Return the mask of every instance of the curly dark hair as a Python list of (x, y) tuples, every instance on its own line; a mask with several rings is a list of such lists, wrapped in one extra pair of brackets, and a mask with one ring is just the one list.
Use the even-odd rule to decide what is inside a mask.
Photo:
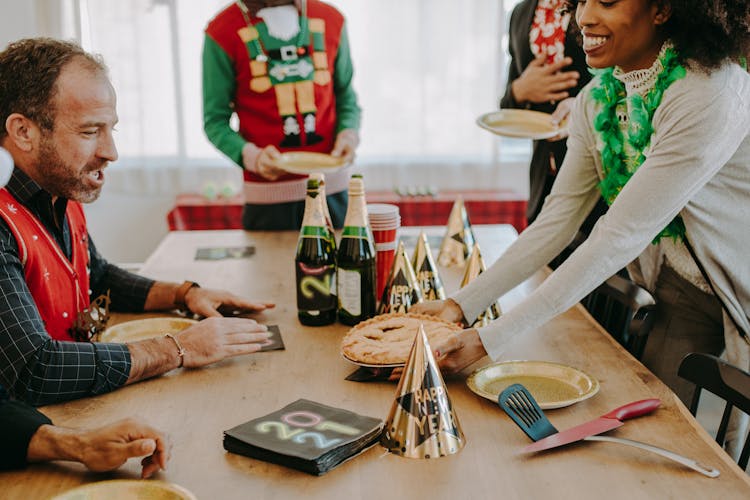
[(56, 82), (63, 67), (74, 59), (79, 59), (92, 71), (107, 73), (107, 69), (100, 57), (89, 54), (76, 43), (46, 38), (21, 39), (8, 45), (6, 49), (0, 53), (0, 118), (2, 125), (0, 129), (0, 142), (8, 135), (4, 124), (9, 116), (14, 113), (19, 113), (32, 120), (44, 130), (52, 131), (55, 116), (54, 99), (57, 92)]
[[(683, 62), (693, 63), (706, 70), (717, 68), (727, 60), (735, 60), (750, 55), (750, 2), (746, 0), (649, 0), (650, 2), (670, 6), (672, 10), (671, 17), (662, 27), (666, 36), (672, 41)], [(578, 2), (574, 0), (565, 0), (564, 10), (574, 13)]]

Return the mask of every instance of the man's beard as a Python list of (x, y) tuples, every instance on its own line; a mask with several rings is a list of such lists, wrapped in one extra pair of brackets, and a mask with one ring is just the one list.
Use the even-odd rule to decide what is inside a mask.
[(60, 156), (51, 138), (46, 135), (41, 139), (36, 171), (39, 172), (41, 179), (34, 179), (42, 188), (53, 196), (64, 198), (82, 203), (90, 203), (98, 199), (101, 192), (101, 186), (93, 188), (87, 186), (85, 179), (90, 171), (103, 169), (105, 162), (88, 163), (83, 171), (79, 171), (75, 168), (67, 165)]

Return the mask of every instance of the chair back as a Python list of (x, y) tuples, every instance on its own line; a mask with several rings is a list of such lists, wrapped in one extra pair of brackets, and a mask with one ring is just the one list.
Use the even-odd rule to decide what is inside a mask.
[[(690, 406), (691, 414), (696, 415), (702, 389), (707, 390), (726, 401), (726, 404), (716, 438), (717, 443), (721, 446), (725, 445), (727, 429), (732, 408), (737, 408), (750, 416), (750, 373), (728, 363), (712, 355), (700, 353), (690, 353), (682, 361), (678, 370), (678, 375), (697, 385)], [(750, 455), (750, 436), (748, 436), (742, 449), (738, 463), (742, 470), (746, 469)]]
[(602, 327), (606, 330), (637, 359), (641, 359), (649, 333), (654, 323), (655, 317), (655, 300), (649, 292), (632, 281), (620, 275), (613, 275), (581, 301), (583, 305)]

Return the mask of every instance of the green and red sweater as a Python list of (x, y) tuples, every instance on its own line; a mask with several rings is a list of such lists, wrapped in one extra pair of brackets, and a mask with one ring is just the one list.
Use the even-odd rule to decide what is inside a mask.
[[(285, 42), (271, 37), (262, 19), (251, 16), (248, 23), (237, 3), (233, 3), (211, 20), (206, 29), (203, 53), (203, 101), (204, 129), (210, 141), (232, 160), (242, 167), (242, 150), (247, 141), (261, 148), (273, 144), (281, 151), (297, 150), (302, 151), (330, 152), (338, 132), (345, 129), (359, 129), (360, 110), (352, 83), (353, 70), (343, 16), (335, 8), (320, 1), (309, 0), (305, 17), (300, 17), (300, 34), (292, 41)], [(308, 55), (316, 70), (322, 67), (329, 71), (330, 76), (324, 84), (314, 82), (315, 132), (323, 141), (308, 145), (305, 135), (301, 133), (301, 144), (296, 147), (281, 146), (285, 136), (283, 118), (279, 112), (278, 96), (275, 87), (279, 82), (274, 76), (271, 60), (278, 56), (279, 49), (296, 43), (300, 53)], [(266, 89), (258, 85), (258, 67), (267, 65)], [(239, 120), (239, 133), (233, 130), (228, 123), (233, 112), (237, 113)], [(269, 182), (253, 173), (245, 170), (245, 180), (253, 182)], [(300, 130), (304, 130), (305, 113), (297, 108), (296, 117)], [(287, 180), (301, 177), (289, 174), (278, 180)], [(296, 77), (293, 82), (305, 79)]]

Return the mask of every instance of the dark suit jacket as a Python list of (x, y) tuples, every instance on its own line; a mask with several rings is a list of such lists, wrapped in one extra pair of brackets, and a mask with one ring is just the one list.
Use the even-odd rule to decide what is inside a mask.
[[(524, 0), (514, 8), (511, 16), (509, 30), (509, 40), (510, 64), (505, 94), (500, 101), (500, 108), (523, 108), (548, 113), (553, 112), (556, 106), (548, 102), (536, 104), (519, 104), (514, 101), (511, 91), (511, 83), (518, 78), (526, 67), (534, 58), (530, 48), (529, 34), (535, 10), (537, 6), (537, 0)], [(545, 197), (549, 194), (554, 178), (550, 170), (550, 153), (554, 156), (556, 167), (561, 167), (566, 150), (565, 141), (549, 142), (545, 140), (534, 141), (530, 170), (530, 193), (527, 211), (527, 217), (529, 224), (534, 220), (540, 211)], [(585, 55), (577, 40), (577, 29), (572, 18), (565, 38), (565, 55), (573, 58), (573, 64), (563, 70), (567, 71), (576, 70), (580, 75), (578, 86), (569, 90), (571, 96), (575, 96), (592, 79), (585, 61)]]

